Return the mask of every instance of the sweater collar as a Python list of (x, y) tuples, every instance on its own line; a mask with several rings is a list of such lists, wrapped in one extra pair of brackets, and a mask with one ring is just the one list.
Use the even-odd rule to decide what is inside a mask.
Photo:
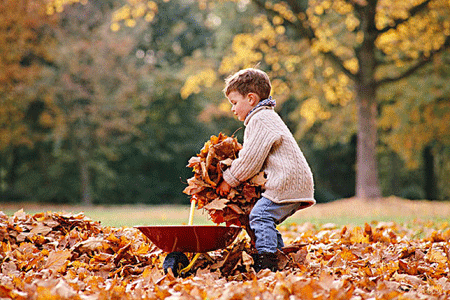
[(263, 107), (264, 108), (272, 108), (276, 106), (276, 100), (271, 97), (273, 96), (269, 96), (269, 98), (262, 100), (253, 108), (249, 111), (244, 121), (244, 125), (246, 125), (247, 124), (250, 117), (255, 112), (260, 110), (259, 108)]
[(244, 125), (247, 126), (248, 122), (249, 124), (251, 118), (257, 113), (262, 110), (271, 109), (269, 110), (274, 110), (274, 108), (270, 106), (260, 106), (254, 110), (249, 114), (248, 115), (244, 121)]

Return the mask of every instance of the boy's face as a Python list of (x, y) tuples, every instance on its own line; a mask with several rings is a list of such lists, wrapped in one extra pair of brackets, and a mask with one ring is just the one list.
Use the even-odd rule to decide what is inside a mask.
[(228, 100), (232, 105), (231, 111), (237, 116), (240, 121), (244, 121), (248, 113), (259, 101), (260, 100), (255, 99), (255, 94), (251, 93), (250, 93), (245, 96), (236, 91), (231, 91), (227, 96)]

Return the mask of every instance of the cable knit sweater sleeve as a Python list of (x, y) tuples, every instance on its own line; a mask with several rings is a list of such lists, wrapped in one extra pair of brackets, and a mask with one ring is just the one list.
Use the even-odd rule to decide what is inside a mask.
[(274, 143), (281, 137), (271, 130), (265, 123), (263, 119), (254, 118), (250, 121), (251, 123), (246, 128), (244, 139), (243, 147), (239, 153), (239, 157), (235, 160), (233, 162), (230, 168), (225, 171), (223, 176), (226, 182), (233, 187), (239, 185), (239, 183), (251, 178), (259, 172), (262, 168), (266, 158), (268, 155)]

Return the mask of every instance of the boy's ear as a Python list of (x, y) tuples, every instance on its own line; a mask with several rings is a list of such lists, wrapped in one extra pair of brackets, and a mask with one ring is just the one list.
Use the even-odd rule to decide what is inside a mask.
[(255, 93), (248, 93), (248, 97), (250, 105), (254, 106), (255, 105), (260, 101), (260, 97)]

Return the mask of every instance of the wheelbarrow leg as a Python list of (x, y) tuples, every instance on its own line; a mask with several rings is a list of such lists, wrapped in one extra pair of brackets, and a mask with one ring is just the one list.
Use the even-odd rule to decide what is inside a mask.
[(203, 254), (204, 257), (211, 262), (215, 262), (214, 261), (207, 253), (199, 253), (195, 254), (190, 263), (184, 268), (179, 271), (180, 275), (183, 275), (190, 271), (193, 266), (199, 257)]
[(172, 252), (167, 255), (163, 263), (164, 274), (167, 274), (169, 269), (171, 269), (174, 275), (178, 277), (179, 276), (183, 276), (191, 270), (195, 263), (202, 254), (208, 260), (213, 263), (215, 261), (206, 253), (199, 253), (195, 254), (190, 263), (189, 260), (185, 254), (181, 252)]

